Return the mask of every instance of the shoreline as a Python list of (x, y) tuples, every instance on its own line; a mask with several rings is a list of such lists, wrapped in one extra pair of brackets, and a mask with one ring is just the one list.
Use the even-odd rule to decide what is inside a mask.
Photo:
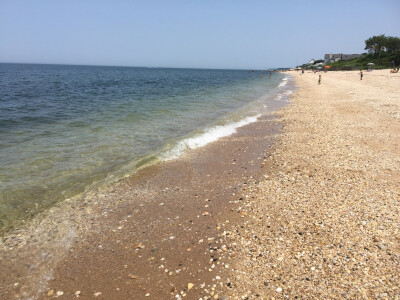
[[(0, 246), (1, 258), (1, 269), (10, 271), (0, 274), (0, 285), (5, 292), (5, 297), (13, 297), (46, 299), (48, 294), (55, 296), (57, 291), (62, 291), (64, 296), (73, 295), (80, 284), (85, 283), (85, 287), (80, 287), (80, 298), (91, 299), (96, 292), (106, 286), (110, 288), (100, 291), (106, 299), (119, 299), (122, 295), (115, 292), (126, 288), (130, 297), (146, 297), (147, 292), (155, 299), (170, 297), (173, 289), (175, 293), (188, 291), (186, 280), (196, 274), (196, 279), (191, 280), (195, 286), (190, 290), (191, 296), (204, 294), (204, 289), (211, 288), (216, 275), (220, 272), (222, 257), (216, 259), (215, 267), (209, 264), (210, 257), (214, 255), (211, 246), (218, 247), (227, 238), (221, 236), (221, 230), (230, 226), (226, 220), (234, 223), (237, 213), (234, 208), (241, 200), (236, 196), (242, 185), (251, 184), (261, 169), (255, 159), (260, 159), (279, 128), (271, 116), (263, 116), (254, 122), (238, 128), (236, 133), (219, 139), (200, 148), (186, 151), (184, 155), (176, 159), (152, 165), (120, 180), (107, 189), (87, 194), (79, 201), (66, 201), (48, 211), (47, 217), (36, 220), (27, 228), (5, 238)], [(111, 289), (114, 283), (107, 272), (119, 273), (120, 282), (124, 287)], [(167, 264), (176, 265), (174, 270), (165, 272)], [(160, 263), (158, 267), (148, 265), (148, 260)], [(184, 248), (174, 248), (175, 243), (183, 243)], [(145, 288), (141, 288), (148, 282), (158, 282)], [(88, 271), (99, 275), (86, 277)], [(286, 102), (278, 101), (275, 106), (281, 106)], [(118, 264), (118, 270), (113, 270), (114, 264)], [(131, 256), (123, 259), (115, 257), (119, 250), (117, 257)], [(128, 264), (134, 260), (134, 267)], [(196, 232), (195, 238), (191, 232)]]
[[(16, 205), (6, 205), (0, 219), (0, 237), (9, 232), (17, 232), (21, 228), (28, 226), (36, 216), (45, 215), (47, 210), (63, 201), (76, 201), (97, 190), (106, 188), (123, 178), (131, 176), (142, 168), (168, 160), (179, 158), (186, 150), (203, 146), (222, 137), (230, 135), (235, 132), (237, 128), (251, 122), (260, 115), (268, 114), (270, 109), (274, 110), (275, 100), (279, 97), (287, 102), (286, 88), (282, 89), (276, 85), (265, 94), (252, 100), (242, 107), (234, 109), (225, 115), (212, 120), (208, 125), (204, 124), (196, 129), (179, 136), (164, 140), (161, 144), (138, 156), (133, 156), (123, 164), (108, 169), (109, 164), (101, 167), (99, 172), (95, 172), (81, 176), (82, 180), (78, 182), (71, 180), (65, 175), (67, 181), (64, 185), (54, 186), (54, 182), (50, 182), (47, 187), (48, 191), (41, 195), (32, 193), (31, 198), (26, 199), (21, 196), (18, 200)], [(4, 198), (10, 197), (10, 202), (19, 195), (17, 189), (12, 193), (13, 189), (10, 184), (6, 190)], [(94, 158), (88, 157), (88, 161)], [(284, 77), (280, 75), (279, 80)], [(112, 157), (108, 158), (112, 161)]]
[(74, 215), (67, 210), (62, 218), (40, 224), (45, 229), (54, 225), (58, 230), (43, 231), (49, 234), (12, 238), (1, 249), (1, 268), (9, 271), (0, 275), (0, 285), (6, 298), (35, 296), (39, 299), (65, 298), (96, 299), (119, 299), (123, 298), (148, 299), (201, 299), (311, 298), (326, 299), (349, 298), (394, 298), (399, 295), (400, 275), (397, 267), (400, 263), (400, 197), (399, 182), (400, 116), (398, 86), (400, 75), (390, 76), (382, 71), (374, 71), (360, 81), (357, 72), (324, 72), (321, 85), (317, 85), (318, 74), (307, 73), (302, 75), (292, 72), (298, 89), (291, 95), (290, 103), (275, 114), (240, 128), (237, 133), (186, 153), (183, 157), (141, 170), (139, 176), (124, 179), (107, 192), (103, 191), (78, 205), (71, 203)]

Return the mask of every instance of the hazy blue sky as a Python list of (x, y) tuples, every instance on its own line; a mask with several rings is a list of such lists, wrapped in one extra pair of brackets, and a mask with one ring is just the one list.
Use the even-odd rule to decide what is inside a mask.
[(182, 0), (146, 0), (140, 1), (106, 0), (0, 0), (0, 62), (20, 62), (107, 65), (140, 66), (261, 69), (270, 67), (291, 66), (303, 63), (312, 58), (323, 58), (324, 53), (363, 53), (365, 39), (373, 35), (382, 34), (400, 36), (400, 0), (393, 0), (299, 1), (205, 0), (198, 1)]

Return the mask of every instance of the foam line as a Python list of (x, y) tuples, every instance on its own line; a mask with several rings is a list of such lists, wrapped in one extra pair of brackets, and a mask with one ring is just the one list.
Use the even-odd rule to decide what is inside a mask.
[(181, 141), (172, 149), (164, 153), (161, 157), (162, 160), (170, 160), (181, 156), (184, 151), (188, 149), (194, 149), (202, 147), (223, 137), (229, 136), (237, 132), (237, 128), (238, 128), (254, 122), (262, 115), (257, 115), (255, 116), (251, 116), (237, 122), (229, 123), (230, 124), (216, 126), (205, 130), (204, 133), (185, 139)]

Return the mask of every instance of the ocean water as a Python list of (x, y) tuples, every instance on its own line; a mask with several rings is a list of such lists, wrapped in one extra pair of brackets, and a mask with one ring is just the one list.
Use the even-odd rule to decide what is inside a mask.
[(235, 132), (236, 128), (255, 121), (261, 115), (270, 113), (277, 102), (285, 101), (292, 88), (289, 77), (280, 73), (274, 73), (270, 79), (266, 73), (262, 79), (260, 73), (241, 70), (216, 70), (80, 66), (12, 64), (0, 64), (0, 232), (8, 230), (23, 220), (27, 220), (58, 202), (78, 195), (102, 184), (106, 184), (133, 172), (139, 168), (155, 162), (177, 158), (187, 149), (199, 147)]

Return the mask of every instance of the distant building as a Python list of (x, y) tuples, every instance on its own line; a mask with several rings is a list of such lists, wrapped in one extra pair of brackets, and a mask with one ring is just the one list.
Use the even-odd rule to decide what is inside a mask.
[[(375, 54), (376, 52), (375, 46), (372, 46), (372, 48), (369, 48), (367, 51), (368, 54)], [(381, 51), (387, 52), (387, 48), (383, 46), (381, 47)]]
[(324, 57), (324, 64), (332, 63), (340, 60), (341, 56), (341, 54), (325, 54)]
[(333, 63), (342, 60), (348, 60), (359, 57), (362, 55), (360, 54), (325, 54), (324, 57), (324, 64)]
[(313, 59), (312, 59), (306, 64), (310, 65), (314, 64), (315, 60)]

